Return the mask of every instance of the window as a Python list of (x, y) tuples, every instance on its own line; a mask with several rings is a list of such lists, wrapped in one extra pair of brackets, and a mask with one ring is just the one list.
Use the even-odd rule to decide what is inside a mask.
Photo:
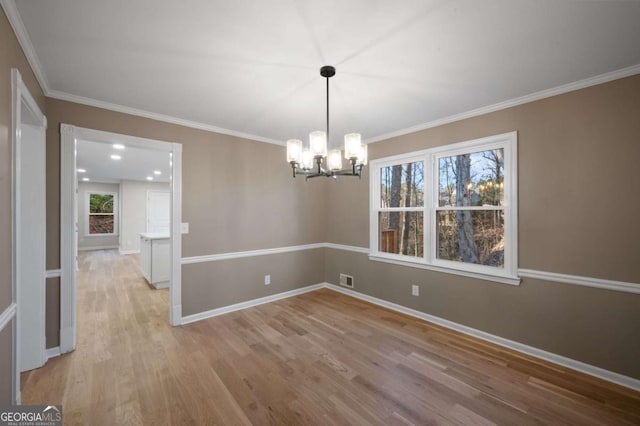
[(419, 160), (398, 164), (380, 167), (380, 205), (378, 210), (379, 250), (386, 253), (400, 254), (408, 256), (420, 257), (424, 256), (424, 161)]
[(514, 284), (518, 284), (517, 270), (517, 136), (514, 132), (398, 156), (371, 161), (371, 253), (370, 258), (494, 280)]
[(87, 194), (86, 212), (88, 213), (86, 231), (87, 235), (117, 235), (117, 193), (100, 193), (92, 192)]

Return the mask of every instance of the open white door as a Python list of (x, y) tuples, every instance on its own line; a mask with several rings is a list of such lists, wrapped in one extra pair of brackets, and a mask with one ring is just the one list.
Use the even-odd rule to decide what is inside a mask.
[(18, 317), (20, 340), (20, 371), (25, 371), (40, 367), (45, 363), (45, 245), (46, 238), (45, 171), (45, 138), (44, 129), (25, 124), (20, 127), (21, 134), (19, 145), (19, 161), (16, 170), (16, 182), (19, 190), (16, 219), (17, 230), (16, 275), (19, 292)]
[(17, 69), (12, 69), (12, 191), (12, 224), (13, 296), (17, 309), (13, 347), (13, 404), (20, 404), (20, 372), (43, 366), (46, 360), (45, 335), (45, 284), (46, 228), (46, 147), (45, 143), (46, 119), (26, 87)]

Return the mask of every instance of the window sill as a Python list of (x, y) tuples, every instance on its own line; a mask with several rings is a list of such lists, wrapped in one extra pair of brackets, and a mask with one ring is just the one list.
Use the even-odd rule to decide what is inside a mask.
[(84, 233), (83, 238), (104, 237), (116, 237), (120, 234), (115, 233), (111, 233), (113, 234), (85, 234)]
[(383, 262), (416, 268), (424, 269), (439, 272), (452, 274), (489, 281), (518, 286), (522, 280), (519, 277), (499, 274), (492, 274), (476, 272), (431, 265), (425, 262), (404, 260), (396, 257), (391, 257), (375, 254), (370, 254), (369, 257), (370, 260)]

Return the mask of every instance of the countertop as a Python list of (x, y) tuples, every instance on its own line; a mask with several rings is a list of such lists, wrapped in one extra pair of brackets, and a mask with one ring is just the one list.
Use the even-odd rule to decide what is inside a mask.
[(145, 233), (139, 233), (140, 237), (153, 240), (160, 239), (169, 239), (170, 237), (169, 233), (163, 232), (147, 232)]

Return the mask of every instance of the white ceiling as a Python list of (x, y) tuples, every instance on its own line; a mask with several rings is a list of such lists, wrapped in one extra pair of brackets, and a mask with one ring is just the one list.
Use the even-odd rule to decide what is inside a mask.
[(324, 128), (325, 85), (318, 68), (329, 63), (337, 68), (337, 75), (331, 79), (331, 122), (333, 147), (340, 144), (343, 133), (359, 132), (370, 141), (476, 109), (626, 68), (620, 75), (640, 73), (640, 1), (492, 0), (443, 1), (413, 0), (260, 0), (193, 0), (185, 1), (151, 0), (16, 0), (17, 8), (33, 48), (37, 70), (49, 96), (123, 109), (142, 114), (154, 113), (201, 127), (278, 143), (290, 138), (306, 139), (309, 131)]
[[(117, 182), (124, 180), (146, 181), (148, 176), (153, 177), (153, 182), (169, 182), (170, 172), (170, 160), (169, 153), (153, 150), (149, 150), (125, 146), (123, 150), (117, 150), (109, 143), (97, 142), (78, 139), (76, 147), (76, 163), (78, 169), (86, 169), (85, 173), (78, 173), (78, 181), (85, 177), (94, 182)], [(109, 157), (113, 154), (120, 155), (121, 160), (114, 160)], [(161, 172), (160, 176), (153, 174), (156, 170)]]

